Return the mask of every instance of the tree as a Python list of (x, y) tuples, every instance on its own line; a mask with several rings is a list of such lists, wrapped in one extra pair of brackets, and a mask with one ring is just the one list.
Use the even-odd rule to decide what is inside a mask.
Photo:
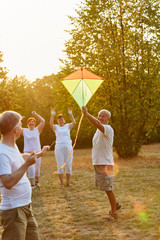
[(115, 131), (115, 147), (120, 157), (131, 157), (137, 155), (143, 142), (155, 126), (160, 116), (159, 107), (160, 101), (159, 97), (160, 91), (159, 57), (160, 43), (159, 39), (160, 31), (159, 27), (160, 23), (159, 8), (160, 1), (154, 0), (134, 0), (124, 1), (112, 0), (108, 1), (104, 0), (85, 0), (77, 12), (78, 17), (74, 18), (70, 17), (73, 27), (70, 33), (71, 38), (65, 43), (65, 51), (68, 59), (63, 63), (77, 69), (82, 66), (92, 71), (98, 75), (104, 78), (104, 82), (89, 105), (94, 114), (97, 114), (98, 108), (108, 108), (112, 113), (112, 119), (111, 123)]
[[(5, 68), (1, 66), (0, 67), (0, 112), (2, 112), (6, 107), (7, 106), (8, 108), (8, 102), (7, 95), (9, 94), (6, 88), (7, 80), (7, 72), (6, 68)], [(1, 51), (0, 52), (0, 63), (4, 62), (3, 61), (3, 58), (2, 60), (3, 55)]]

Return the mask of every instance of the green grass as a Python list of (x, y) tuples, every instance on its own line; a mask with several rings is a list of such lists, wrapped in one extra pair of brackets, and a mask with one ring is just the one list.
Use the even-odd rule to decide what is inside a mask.
[[(114, 223), (108, 223), (103, 221), (110, 209), (109, 203), (105, 193), (95, 188), (94, 183), (94, 172), (91, 160), (91, 149), (79, 150), (74, 151), (73, 171), (72, 180), (73, 187), (60, 189), (58, 175), (53, 173), (56, 169), (56, 164), (53, 151), (51, 151), (44, 157), (42, 162), (40, 183), (42, 188), (34, 190), (32, 200), (33, 209), (39, 226), (39, 231), (41, 240), (65, 239), (82, 240), (160, 240), (160, 154), (160, 145), (143, 146), (142, 150), (138, 157), (126, 160), (120, 159), (115, 155), (115, 159), (116, 167), (114, 183), (114, 191), (118, 201), (122, 204), (122, 208), (119, 212), (119, 217)], [(2, 226), (0, 230), (2, 233)]]

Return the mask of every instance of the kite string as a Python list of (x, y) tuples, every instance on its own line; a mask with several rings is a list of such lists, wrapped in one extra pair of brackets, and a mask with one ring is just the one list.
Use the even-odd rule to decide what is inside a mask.
[(58, 173), (58, 171), (64, 167), (69, 159), (73, 151), (73, 150), (75, 147), (77, 140), (80, 128), (81, 124), (84, 114), (82, 113), (78, 126), (76, 135), (73, 146), (72, 147), (71, 151), (67, 159), (61, 167), (55, 172), (52, 173), (54, 174)]
[(55, 139), (50, 146), (50, 149), (56, 141)]

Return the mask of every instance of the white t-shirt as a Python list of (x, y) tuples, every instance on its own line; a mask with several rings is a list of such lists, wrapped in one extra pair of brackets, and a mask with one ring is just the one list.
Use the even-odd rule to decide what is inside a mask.
[(39, 135), (40, 137), (40, 134), (37, 126), (36, 128), (35, 128), (32, 130), (31, 130), (27, 128), (23, 128), (24, 144), (24, 152), (40, 151), (41, 151), (40, 139)]
[(114, 165), (113, 152), (112, 147), (113, 149), (113, 144), (114, 132), (111, 126), (109, 125), (103, 125), (104, 127), (104, 135), (98, 128), (93, 138), (92, 142), (93, 146), (92, 151), (92, 161), (93, 165)]
[(56, 145), (64, 145), (62, 146), (72, 144), (72, 141), (70, 137), (70, 124), (66, 124), (63, 126), (55, 125), (55, 129), (54, 131), (56, 135)]
[[(26, 172), (23, 176), (16, 185), (15, 185), (9, 190), (3, 186), (1, 181), (0, 179), (1, 195), (1, 200), (0, 209), (3, 210), (13, 209), (14, 208), (24, 206), (31, 203), (31, 186), (26, 174)], [(24, 160), (16, 145), (17, 150), (4, 144), (0, 144), (0, 175), (9, 174), (13, 173), (16, 170), (21, 167), (21, 166), (24, 162)]]

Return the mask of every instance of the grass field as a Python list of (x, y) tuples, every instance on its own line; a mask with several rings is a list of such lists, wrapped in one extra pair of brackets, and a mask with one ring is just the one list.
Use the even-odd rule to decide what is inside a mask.
[[(115, 153), (115, 170), (114, 189), (117, 200), (121, 203), (122, 207), (119, 211), (119, 217), (115, 222), (109, 223), (103, 221), (110, 209), (109, 203), (104, 192), (97, 190), (94, 185), (94, 172), (91, 160), (91, 149), (79, 150), (74, 150), (74, 156), (72, 182), (73, 187), (69, 188), (65, 187), (63, 189), (59, 187), (59, 180), (57, 174), (52, 174), (56, 169), (56, 165), (53, 151), (51, 151), (43, 158), (41, 170), (41, 189), (34, 189), (32, 200), (33, 209), (38, 223), (41, 240), (65, 239), (82, 240), (160, 240), (160, 152), (160, 143), (153, 145), (143, 146), (138, 157), (130, 159), (119, 159)], [(3, 228), (0, 228), (1, 233)]]

